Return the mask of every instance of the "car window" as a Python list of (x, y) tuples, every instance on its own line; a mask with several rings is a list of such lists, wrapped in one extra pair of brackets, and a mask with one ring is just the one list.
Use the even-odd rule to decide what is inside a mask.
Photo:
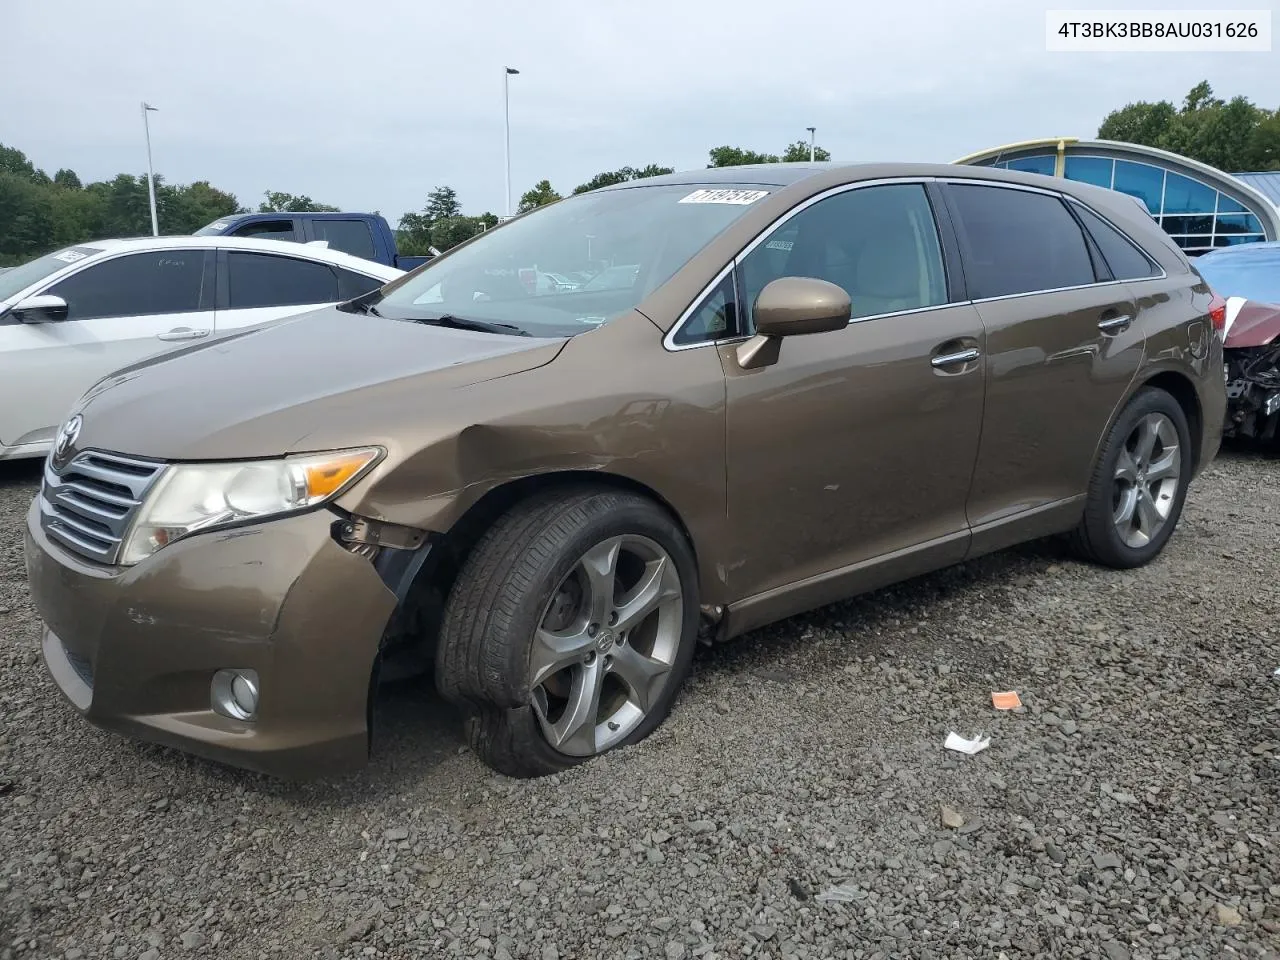
[(327, 241), (329, 248), (333, 249), (366, 259), (373, 259), (375, 255), (372, 233), (367, 222), (359, 220), (340, 220), (319, 219), (312, 221), (313, 239)]
[(230, 235), (238, 237), (255, 237), (261, 239), (273, 239), (287, 241), (296, 241), (296, 237), (292, 219), (268, 220), (266, 221), (252, 222), (233, 231)]
[(1086, 285), (1097, 281), (1085, 239), (1080, 227), (1061, 200), (1052, 195), (994, 186), (965, 184), (950, 187), (958, 215), (957, 228), (966, 242), (965, 272), (970, 296), (979, 299)]
[(786, 276), (815, 277), (841, 286), (850, 296), (853, 318), (920, 309), (948, 302), (944, 268), (936, 225), (923, 184), (892, 184), (850, 190), (828, 197), (802, 210), (774, 231), (745, 257), (741, 265), (745, 302), (750, 311), (762, 289), (773, 280)]
[(734, 286), (734, 275), (731, 270), (703, 300), (698, 307), (672, 337), (672, 342), (677, 345), (687, 345), (710, 341), (737, 333), (736, 312), (736, 294)]
[(228, 303), (230, 309), (241, 309), (336, 302), (339, 298), (336, 276), (328, 265), (288, 256), (229, 251), (227, 255), (228, 281)]
[(194, 312), (201, 309), (206, 273), (204, 266), (207, 251), (174, 249), (124, 255), (90, 266), (58, 282), (43, 292), (61, 297), (68, 303), (68, 320), (130, 316), (142, 316)]
[(380, 279), (342, 268), (336, 268), (339, 282), (339, 299), (348, 300), (362, 295), (382, 286), (385, 282)]
[(1075, 208), (1100, 251), (1116, 280), (1144, 279), (1159, 274), (1159, 270), (1144, 253), (1137, 249), (1131, 241), (1091, 210), (1080, 204), (1074, 204)]
[(99, 254), (102, 249), (86, 246), (75, 246), (62, 249), (11, 268), (0, 269), (0, 302), (14, 298), (26, 288), (60, 271), (77, 262)]

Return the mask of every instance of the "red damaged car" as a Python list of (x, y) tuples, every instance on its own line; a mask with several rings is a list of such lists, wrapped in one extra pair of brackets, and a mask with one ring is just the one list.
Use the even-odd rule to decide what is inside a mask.
[(1274, 440), (1280, 427), (1280, 240), (1220, 248), (1195, 258), (1194, 265), (1215, 292), (1226, 300), (1225, 351), (1228, 404), (1224, 435), (1245, 437), (1260, 440)]

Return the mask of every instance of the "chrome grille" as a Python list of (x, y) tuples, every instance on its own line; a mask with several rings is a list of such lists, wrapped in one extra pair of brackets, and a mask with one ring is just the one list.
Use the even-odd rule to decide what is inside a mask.
[(95, 451), (86, 451), (76, 455), (63, 469), (54, 468), (52, 458), (47, 461), (40, 496), (41, 525), (51, 539), (75, 553), (91, 560), (107, 564), (116, 563), (123, 540), (144, 497), (163, 469), (162, 463)]

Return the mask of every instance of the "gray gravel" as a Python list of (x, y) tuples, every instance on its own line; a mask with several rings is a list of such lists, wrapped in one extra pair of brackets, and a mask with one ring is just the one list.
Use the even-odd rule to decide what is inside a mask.
[[(290, 787), (99, 732), (74, 717), (44, 675), (22, 568), (20, 518), (35, 488), (35, 469), (0, 469), (0, 959), (16, 958), (322, 957), (655, 958), (1153, 958), (1280, 957), (1280, 656), (1280, 458), (1229, 450), (1196, 485), (1180, 530), (1162, 560), (1144, 570), (1117, 575), (1072, 562), (1052, 543), (1023, 548), (778, 625), (703, 656), (670, 721), (644, 744), (547, 780), (515, 783), (491, 775), (462, 747), (455, 716), (412, 685), (386, 692), (382, 705), (389, 731), (370, 769), (345, 781)], [(991, 734), (991, 748), (973, 757), (942, 750), (947, 732)], [(1025, 706), (1018, 714), (992, 710), (992, 690), (1018, 690)]]

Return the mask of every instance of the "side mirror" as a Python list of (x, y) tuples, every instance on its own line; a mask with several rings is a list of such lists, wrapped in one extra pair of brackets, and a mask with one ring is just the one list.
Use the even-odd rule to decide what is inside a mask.
[(34, 324), (61, 321), (68, 317), (68, 305), (64, 298), (54, 295), (45, 294), (27, 297), (15, 304), (11, 311), (14, 318), (24, 323)]
[(767, 284), (757, 297), (754, 312), (756, 334), (737, 349), (738, 364), (744, 369), (752, 369), (777, 363), (782, 338), (844, 329), (851, 321), (851, 299), (843, 288), (829, 282), (810, 277), (782, 277)]

